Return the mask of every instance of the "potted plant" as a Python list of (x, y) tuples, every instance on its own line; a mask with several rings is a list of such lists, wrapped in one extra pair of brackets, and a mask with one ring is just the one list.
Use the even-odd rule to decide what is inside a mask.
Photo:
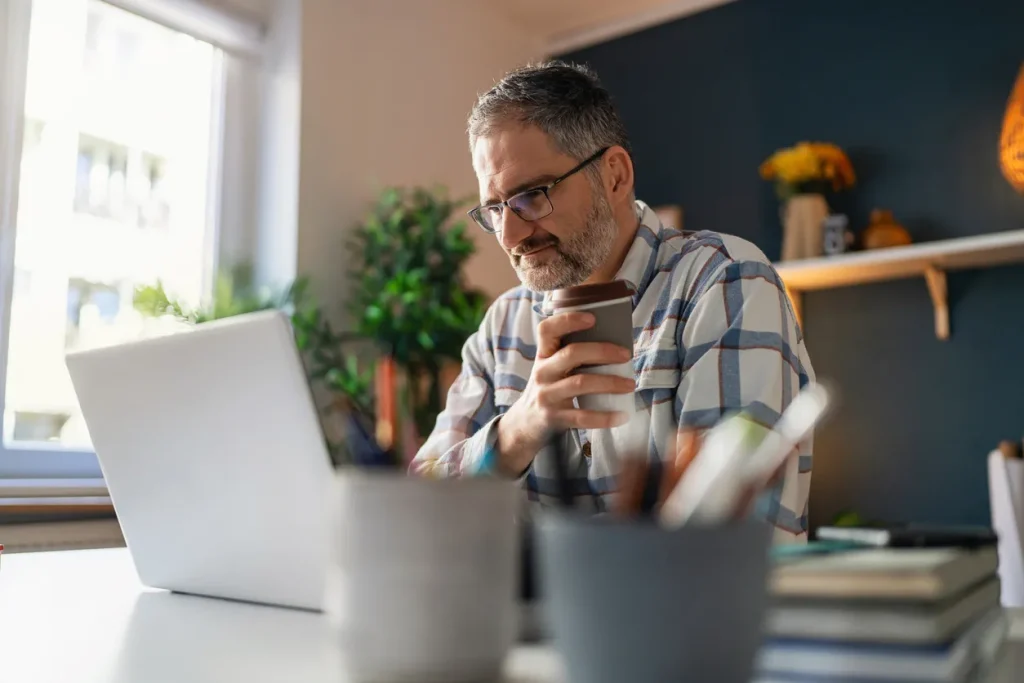
[(837, 146), (829, 143), (801, 142), (792, 147), (778, 150), (761, 165), (759, 170), (762, 179), (774, 181), (777, 196), (783, 203), (781, 210), (783, 228), (782, 261), (820, 256), (824, 253), (823, 224), (829, 213), (829, 207), (825, 197), (827, 192), (843, 190), (854, 186), (856, 179), (852, 165), (844, 151)]
[(463, 203), (449, 199), (443, 189), (388, 189), (383, 191), (361, 225), (357, 227), (352, 245), (352, 261), (358, 265), (350, 272), (353, 292), (349, 306), (356, 334), (379, 342), (405, 373), (412, 393), (409, 399), (419, 437), (430, 433), (442, 405), (444, 386), (442, 378), (447, 366), (460, 362), (463, 343), (480, 326), (487, 304), (485, 295), (466, 286), (463, 269), (475, 248), (462, 220), (452, 220), (454, 210)]

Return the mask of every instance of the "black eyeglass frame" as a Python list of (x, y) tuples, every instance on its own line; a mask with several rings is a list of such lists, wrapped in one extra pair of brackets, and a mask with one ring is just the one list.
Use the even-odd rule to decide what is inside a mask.
[[(488, 226), (483, 218), (482, 212), (487, 209), (492, 209), (499, 206), (506, 207), (522, 219), (526, 221), (535, 221), (550, 215), (554, 209), (552, 201), (549, 194), (552, 189), (562, 182), (580, 171), (590, 164), (602, 157), (611, 147), (604, 147), (562, 175), (556, 178), (547, 184), (525, 190), (514, 195), (506, 200), (476, 207), (468, 211), (468, 214), (481, 229), (490, 234), (496, 234), (499, 230)], [(530, 218), (525, 217), (512, 206), (511, 202), (524, 195), (535, 193), (539, 191), (543, 193), (548, 205), (546, 213)]]

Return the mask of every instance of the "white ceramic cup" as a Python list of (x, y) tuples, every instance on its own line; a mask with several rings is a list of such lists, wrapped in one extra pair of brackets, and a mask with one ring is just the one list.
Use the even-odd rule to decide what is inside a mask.
[(434, 480), (409, 477), (400, 473), (368, 472), (351, 468), (337, 474), (335, 497), (335, 545), (328, 575), (327, 611), (339, 638), (344, 669), (351, 679), (361, 683), (486, 681), (499, 679), (503, 662), (516, 637), (518, 622), (516, 602), (519, 584), (519, 535), (515, 520), (520, 490), (511, 482), (489, 478)]

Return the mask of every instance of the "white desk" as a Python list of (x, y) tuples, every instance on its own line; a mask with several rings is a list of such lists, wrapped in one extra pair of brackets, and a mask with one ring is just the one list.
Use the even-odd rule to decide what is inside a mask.
[[(269, 682), (343, 683), (335, 648), (331, 642), (324, 618), (316, 614), (151, 591), (142, 587), (125, 549), (10, 555), (4, 557), (0, 571), (0, 679), (6, 683), (259, 683)], [(565, 680), (558, 657), (549, 646), (518, 646), (509, 658), (507, 680), (516, 683), (560, 683)], [(991, 683), (1011, 683), (1024, 669), (1024, 611), (1014, 614), (1013, 638)]]

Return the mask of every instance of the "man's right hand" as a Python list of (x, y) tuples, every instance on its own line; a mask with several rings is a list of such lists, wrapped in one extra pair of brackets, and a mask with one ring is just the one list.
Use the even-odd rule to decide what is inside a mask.
[(552, 316), (539, 323), (537, 354), (527, 385), (519, 398), (498, 421), (498, 448), (500, 469), (509, 476), (518, 476), (528, 467), (554, 430), (608, 428), (621, 423), (621, 416), (617, 413), (577, 409), (572, 402), (575, 397), (591, 394), (625, 394), (635, 391), (635, 380), (617, 376), (584, 373), (570, 374), (580, 366), (621, 364), (632, 359), (631, 350), (608, 343), (575, 343), (563, 347), (561, 340), (565, 335), (592, 327), (596, 320), (591, 313), (571, 312)]

